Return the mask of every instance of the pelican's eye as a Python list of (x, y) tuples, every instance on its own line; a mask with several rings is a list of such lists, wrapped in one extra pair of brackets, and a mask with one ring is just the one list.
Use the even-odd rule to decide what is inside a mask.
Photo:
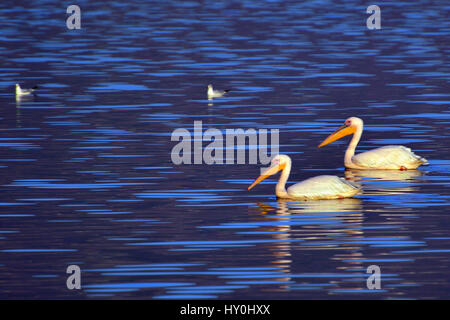
[(345, 123), (345, 125), (350, 126), (352, 124), (351, 120), (346, 120)]

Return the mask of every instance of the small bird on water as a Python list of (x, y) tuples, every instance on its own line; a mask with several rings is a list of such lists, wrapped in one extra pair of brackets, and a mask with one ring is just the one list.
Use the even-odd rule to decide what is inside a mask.
[(209, 84), (208, 87), (207, 96), (208, 94), (208, 99), (210, 99), (224, 96), (224, 95), (230, 91), (231, 90), (214, 90), (212, 84)]
[(24, 95), (29, 95), (35, 91), (38, 87), (36, 86), (30, 89), (22, 89), (18, 83), (15, 87), (16, 97), (26, 96)]

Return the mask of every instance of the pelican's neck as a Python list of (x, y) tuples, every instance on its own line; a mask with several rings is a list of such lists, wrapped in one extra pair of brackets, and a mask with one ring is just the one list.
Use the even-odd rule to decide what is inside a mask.
[(212, 86), (208, 86), (208, 95), (213, 95), (214, 93), (213, 87)]
[(278, 182), (276, 186), (276, 196), (280, 198), (287, 198), (288, 194), (286, 190), (285, 185), (288, 179), (291, 169), (291, 163), (290, 161), (286, 163), (285, 167), (282, 171)]
[(355, 150), (360, 140), (363, 130), (363, 124), (356, 126), (356, 130), (350, 142), (346, 151), (345, 156), (344, 162), (346, 167), (352, 167), (353, 164), (352, 159), (355, 153)]

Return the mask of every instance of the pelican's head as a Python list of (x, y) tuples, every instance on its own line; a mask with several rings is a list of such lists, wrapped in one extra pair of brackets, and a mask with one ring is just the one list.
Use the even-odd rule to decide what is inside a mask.
[(355, 117), (349, 117), (351, 118), (346, 119), (343, 126), (342, 126), (326, 138), (318, 147), (319, 148), (329, 144), (345, 136), (352, 134), (354, 134), (358, 128), (362, 129), (363, 125), (363, 120), (359, 118)]
[(291, 161), (290, 157), (286, 155), (276, 155), (272, 160), (271, 162), (271, 166), (262, 172), (260, 176), (253, 182), (251, 186), (248, 187), (248, 190), (252, 189), (253, 187), (262, 181), (270, 176), (275, 174), (284, 169), (289, 163), (290, 166)]

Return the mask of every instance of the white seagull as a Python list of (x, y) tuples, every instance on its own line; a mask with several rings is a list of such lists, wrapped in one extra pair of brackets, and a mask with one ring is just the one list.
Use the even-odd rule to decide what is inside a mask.
[(210, 99), (224, 96), (226, 93), (230, 91), (231, 90), (214, 90), (212, 84), (209, 84), (208, 87), (207, 96), (208, 94), (208, 99)]
[(19, 84), (16, 84), (15, 87), (16, 96), (19, 97), (27, 95), (29, 95), (35, 91), (38, 87), (36, 86), (30, 89), (22, 89)]

